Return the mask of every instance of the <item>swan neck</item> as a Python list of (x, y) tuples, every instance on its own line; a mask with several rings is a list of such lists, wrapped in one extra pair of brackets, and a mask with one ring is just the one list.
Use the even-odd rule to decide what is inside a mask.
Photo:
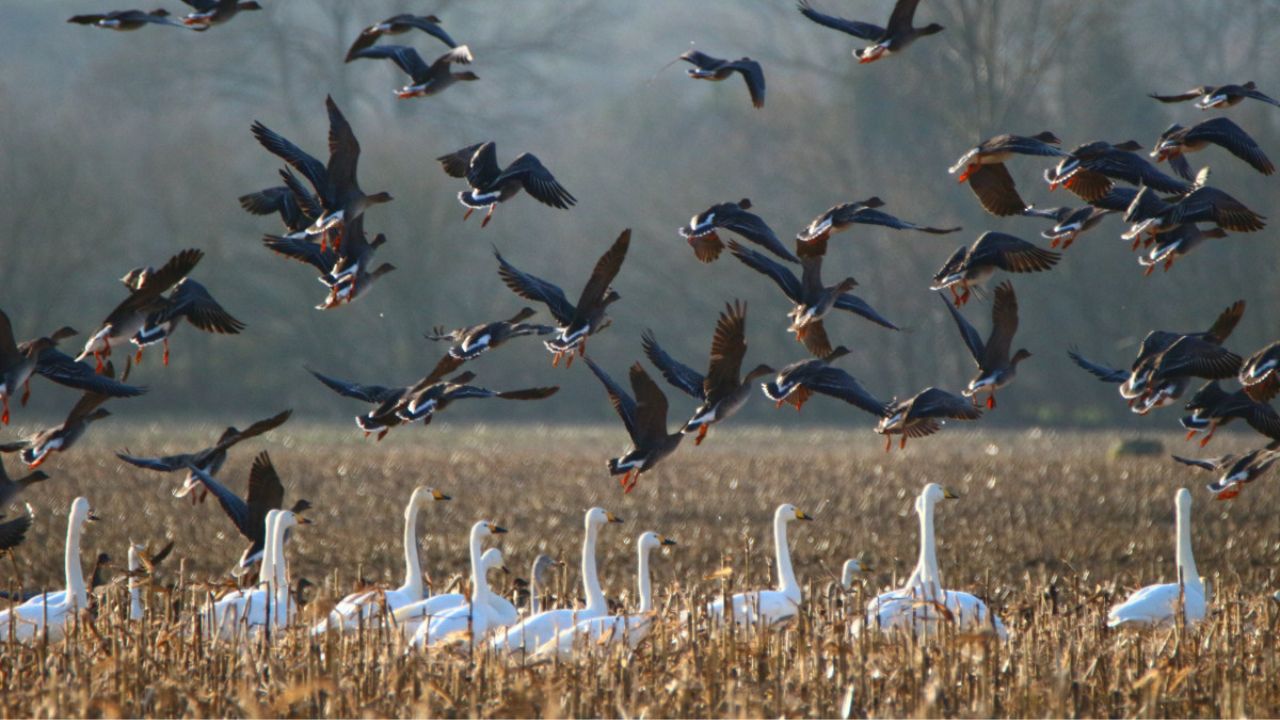
[(921, 503), (919, 512), (921, 540), (920, 553), (916, 574), (917, 584), (926, 590), (936, 592), (941, 587), (936, 552), (936, 542), (934, 524), (934, 502), (926, 500)]
[(536, 569), (531, 574), (529, 589), (530, 595), (530, 616), (535, 615), (541, 612), (541, 603), (540, 599), (541, 589), (537, 574)]
[(1191, 521), (1189, 504), (1178, 508), (1176, 527), (1177, 538), (1176, 557), (1179, 579), (1185, 587), (1201, 587), (1202, 585), (1193, 554), (1190, 529)]
[(65, 577), (68, 596), (74, 599), (76, 609), (83, 609), (87, 607), (87, 593), (85, 587), (80, 555), (80, 543), (82, 528), (84, 520), (79, 513), (73, 512), (69, 517), (65, 550)]
[(640, 601), (639, 613), (649, 613), (653, 609), (651, 581), (649, 565), (650, 547), (641, 544), (638, 551), (638, 586)]
[(470, 540), (470, 550), (472, 581), (472, 601), (473, 605), (480, 602), (488, 597), (487, 577), (481, 561), (481, 539), (479, 525), (472, 532)]
[(287, 563), (284, 552), (284, 536), (287, 530), (278, 516), (274, 528), (272, 554), (273, 558), (274, 592), (278, 602), (283, 598), (287, 597), (289, 581)]
[(273, 555), (274, 547), (273, 539), (275, 528), (275, 519), (279, 513), (271, 512), (265, 520), (264, 543), (262, 551), (258, 581), (258, 585), (274, 581), (274, 559)]
[(582, 565), (582, 571), (585, 597), (587, 598), (587, 609), (594, 611), (603, 610), (607, 605), (598, 581), (596, 558), (596, 547), (599, 526), (588, 522), (583, 546)]
[(131, 547), (128, 556), (128, 568), (131, 576), (129, 580), (130, 610), (130, 620), (141, 620), (143, 613), (143, 608), (141, 600), (141, 582), (135, 575), (142, 567), (136, 550)]
[(779, 577), (779, 590), (785, 593), (799, 592), (800, 588), (795, 576), (791, 561), (791, 555), (787, 535), (787, 519), (780, 515), (776, 515), (774, 523), (774, 528), (776, 555), (776, 561)]
[(415, 495), (405, 510), (405, 524), (403, 536), (404, 543), (405, 577), (403, 587), (415, 597), (423, 597), (423, 587), (416, 528), (420, 506)]

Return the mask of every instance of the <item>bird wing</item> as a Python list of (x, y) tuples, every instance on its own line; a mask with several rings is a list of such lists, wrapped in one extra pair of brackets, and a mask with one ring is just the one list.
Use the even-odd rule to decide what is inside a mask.
[(938, 228), (920, 225), (902, 220), (885, 212), (871, 208), (862, 208), (851, 216), (850, 220), (855, 223), (877, 225), (902, 230), (914, 230), (931, 234), (947, 234), (961, 230), (961, 227), (945, 228)]
[(169, 307), (155, 314), (148, 322), (160, 324), (178, 317), (184, 317), (194, 326), (206, 332), (226, 334), (237, 334), (245, 327), (243, 323), (232, 316), (217, 302), (203, 285), (189, 278), (183, 278), (172, 296)]
[(440, 40), (451, 48), (456, 48), (458, 45), (444, 29), (438, 24), (430, 20), (424, 16), (413, 16), (400, 19), (397, 24), (409, 26), (420, 30)]
[(771, 278), (790, 300), (799, 303), (802, 296), (800, 281), (790, 269), (755, 251), (741, 245), (734, 240), (730, 240), (728, 246), (732, 254), (739, 260), (749, 267)]
[(27, 514), (4, 522), (0, 522), (0, 550), (8, 550), (18, 546), (25, 540), (25, 535), (33, 523), (33, 512), (28, 504)]
[(325, 385), (342, 396), (360, 400), (369, 403), (383, 403), (396, 398), (404, 393), (404, 388), (392, 388), (374, 385), (363, 385), (334, 379), (307, 368), (309, 372)]
[(1247, 87), (1244, 87), (1240, 92), (1241, 95), (1280, 107), (1280, 102), (1273, 98), (1255, 89)]
[(501, 182), (508, 179), (518, 179), (529, 194), (543, 204), (560, 209), (567, 209), (576, 203), (576, 198), (563, 187), (537, 157), (529, 153), (524, 153), (515, 159), (499, 176), (495, 182)]
[(852, 312), (883, 327), (893, 330), (900, 330), (901, 328), (883, 316), (866, 302), (858, 296), (850, 293), (842, 293), (836, 300), (834, 304), (835, 308)]
[(698, 400), (705, 399), (704, 389), (706, 380), (700, 373), (670, 356), (658, 343), (651, 330), (645, 330), (642, 334), (642, 347), (645, 355), (660, 371), (668, 382), (675, 387)]
[(826, 359), (834, 352), (825, 329), (825, 323), (821, 320), (809, 322), (802, 342), (807, 351), (816, 358)]
[[(503, 172), (496, 160), (496, 143), (490, 141), (479, 145), (468, 160), (467, 169), (464, 176), (472, 187), (478, 189), (486, 189), (494, 183)], [(447, 173), (450, 168), (446, 167)]]
[(1149, 94), (1148, 97), (1167, 103), (1181, 102), (1195, 99), (1205, 94), (1208, 90), (1208, 86), (1200, 86), (1179, 94), (1167, 95)]
[(443, 74), (448, 72), (451, 65), (456, 64), (468, 64), (472, 62), (474, 58), (468, 46), (464, 45), (452, 48), (447, 52), (436, 58), (432, 63), (430, 68), (431, 74)]
[(1119, 384), (1125, 382), (1129, 376), (1129, 372), (1121, 369), (1112, 368), (1096, 363), (1085, 358), (1073, 349), (1068, 351), (1068, 355), (1074, 363), (1100, 380), (1104, 382)]
[(980, 357), (980, 362), (983, 367), (991, 369), (1008, 364), (1012, 341), (1019, 325), (1017, 299), (1012, 284), (1006, 280), (995, 288), (992, 312), (992, 329), (985, 346), (985, 351)]
[(845, 19), (825, 14), (814, 10), (807, 0), (799, 0), (798, 9), (804, 16), (816, 23), (848, 34), (866, 40), (873, 41), (885, 35), (886, 29), (873, 24)]
[(328, 198), (330, 191), (330, 183), (325, 165), (316, 158), (302, 150), (290, 141), (256, 120), (251, 127), (251, 132), (263, 147), (286, 162), (310, 182), (320, 197)]
[(250, 517), (250, 507), (246, 502), (207, 472), (199, 468), (193, 463), (188, 463), (187, 467), (192, 476), (196, 478), (209, 492), (215, 496), (223, 510), (240, 532), (249, 539), (253, 540), (252, 527), (249, 523)]
[(668, 400), (660, 388), (647, 373), (638, 361), (631, 366), (629, 374), (636, 401), (636, 428), (642, 437), (637, 438), (639, 444), (654, 444), (667, 436), (667, 425)]
[(843, 400), (866, 412), (878, 417), (884, 415), (885, 403), (871, 395), (859, 381), (843, 369), (828, 366), (820, 369), (804, 380), (803, 384), (814, 391)]
[(38, 357), (35, 372), (61, 385), (113, 397), (133, 397), (143, 394), (147, 391), (147, 387), (129, 385), (109, 377), (95, 373), (92, 367), (86, 363), (76, 361), (70, 356), (52, 347), (42, 350)]
[(1215, 471), (1234, 461), (1235, 457), (1231, 455), (1227, 455), (1214, 458), (1188, 458), (1171, 454), (1172, 459), (1183, 464), (1211, 471)]
[(494, 254), (499, 263), (499, 275), (506, 286), (519, 296), (526, 299), (540, 302), (546, 305), (551, 313), (559, 323), (566, 326), (571, 323), (575, 315), (575, 308), (569, 302), (559, 287), (530, 274), (520, 271), (506, 261), (495, 248)]
[(989, 263), (1009, 272), (1036, 272), (1050, 270), (1058, 261), (1062, 254), (1043, 249), (1029, 242), (1008, 234), (990, 231), (983, 234), (970, 251), (968, 261), (970, 265)]
[(1211, 379), (1223, 379), (1236, 377), (1243, 360), (1240, 356), (1215, 343), (1190, 336), (1184, 336), (1153, 360), (1156, 375), (1162, 378), (1189, 376)]
[(635, 400), (605, 372), (587, 355), (582, 358), (604, 386), (612, 404), (615, 410), (623, 422), (634, 443), (639, 438), (637, 420), (637, 405)]
[(1280, 415), (1268, 404), (1250, 401), (1249, 405), (1242, 409), (1244, 419), (1249, 426), (1260, 433), (1274, 440), (1280, 440)]
[[(248, 525), (254, 532), (265, 528), (265, 517), (270, 510), (283, 508), (284, 488), (267, 452), (263, 451), (254, 459), (249, 476), (246, 503)], [(242, 529), (242, 534), (252, 541), (257, 541), (259, 537)]]
[(986, 353), (984, 344), (978, 332), (944, 295), (938, 294), (958, 327), (964, 342), (975, 362), (981, 364)]
[(757, 108), (761, 108), (765, 105), (766, 84), (762, 67), (757, 61), (742, 59), (728, 65), (742, 75), (749, 90), (753, 105)]
[(913, 398), (908, 415), (914, 418), (944, 418), (964, 420), (971, 420), (979, 418), (982, 413), (970, 400), (938, 388), (932, 387), (926, 389)]
[(416, 82), (421, 78), (425, 78), (430, 72), (430, 68), (414, 48), (400, 45), (381, 45), (358, 49), (348, 54), (348, 61), (361, 58), (370, 59), (389, 59)]
[(774, 254), (791, 262), (799, 262), (798, 258), (789, 251), (763, 219), (757, 215), (745, 210), (739, 210), (718, 214), (716, 220), (716, 226), (732, 231), (752, 242), (762, 246)]
[(158, 271), (146, 273), (140, 285), (113, 311), (112, 315), (118, 312), (143, 307), (167, 291), (188, 275), (204, 256), (203, 251), (196, 249), (186, 249), (173, 256)]
[(591, 274), (580, 295), (571, 325), (586, 321), (602, 302), (626, 257), (632, 231), (628, 228), (623, 230), (615, 241), (605, 253), (601, 255), (593, 269)]
[(19, 350), (13, 334), (11, 323), (9, 317), (2, 311), (0, 311), (0, 361), (4, 361), (6, 364), (15, 362), (21, 354)]
[(485, 143), (478, 143), (436, 158), (448, 176), (459, 178), (467, 178), (472, 159), (476, 153)]
[(920, 0), (897, 0), (893, 9), (886, 29), (888, 34), (898, 34), (912, 30), (914, 15)]
[(985, 210), (996, 216), (1006, 216), (1020, 214), (1026, 207), (1025, 201), (1021, 198), (1011, 175), (1003, 163), (982, 164), (968, 176), (969, 187)]
[(217, 445), (217, 449), (226, 450), (238, 443), (265, 433), (282, 425), (291, 417), (292, 410), (286, 410), (271, 417), (255, 422), (243, 430), (238, 430), (221, 439)]
[(720, 313), (713, 336), (707, 376), (703, 384), (703, 392), (706, 397), (721, 396), (734, 391), (739, 385), (740, 368), (747, 349), (745, 334), (746, 304), (736, 300), (731, 304), (727, 304), (725, 310)]
[(263, 244), (270, 249), (282, 255), (308, 264), (319, 270), (322, 275), (328, 275), (331, 271), (338, 258), (337, 252), (330, 248), (321, 249), (320, 244), (306, 239), (273, 235), (264, 235)]
[(336, 192), (349, 192), (357, 187), (357, 167), (361, 149), (352, 127), (331, 97), (326, 96), (326, 106), (329, 122), (329, 133), (328, 140), (330, 157), (326, 170), (331, 184)]
[(142, 457), (134, 456), (124, 453), (117, 452), (116, 456), (121, 460), (137, 467), (162, 472), (174, 472), (185, 469), (189, 463), (193, 462), (193, 454), (182, 454), (157, 457)]

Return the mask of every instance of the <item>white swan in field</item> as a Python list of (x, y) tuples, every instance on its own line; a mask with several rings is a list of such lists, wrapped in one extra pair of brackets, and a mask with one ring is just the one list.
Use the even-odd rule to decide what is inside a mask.
[[(496, 548), (488, 550), (482, 557), (472, 554), (472, 590), (469, 602), (424, 618), (412, 637), (411, 647), (420, 648), (449, 643), (468, 636), (475, 642), (485, 637), (490, 630), (503, 626), (499, 611), (495, 609), (494, 596), (488, 585), (486, 564), (499, 567), (502, 562), (501, 553)], [(506, 533), (506, 529), (487, 521), (481, 521), (474, 526), (471, 535), (473, 541), (495, 534)]]
[(623, 522), (619, 517), (597, 506), (587, 512), (584, 519), (585, 531), (581, 565), (586, 607), (579, 609), (563, 609), (547, 610), (532, 616), (496, 635), (492, 641), (493, 649), (503, 652), (527, 651), (532, 652), (551, 639), (561, 630), (572, 627), (580, 621), (604, 616), (607, 612), (607, 605), (598, 580), (596, 557), (596, 546), (599, 529), (606, 524)]
[(86, 521), (96, 520), (86, 498), (78, 497), (72, 502), (68, 517), (68, 523), (64, 555), (66, 590), (58, 593), (47, 593), (35, 596), (19, 606), (0, 613), (0, 643), (11, 640), (24, 641), (38, 638), (46, 631), (51, 642), (60, 639), (66, 634), (66, 626), (77, 613), (89, 606), (80, 557), (80, 540)]
[(280, 511), (272, 508), (264, 518), (265, 538), (258, 580), (254, 586), (229, 592), (213, 601), (206, 609), (206, 622), (220, 634), (232, 635), (236, 619), (243, 615), (247, 606), (252, 603), (261, 605), (266, 603), (270, 595), (270, 587), (274, 582), (274, 526)]
[(145, 549), (131, 541), (129, 545), (127, 565), (128, 575), (128, 584), (130, 601), (129, 620), (136, 621), (143, 619), (144, 613), (142, 598), (142, 589), (144, 582), (141, 576), (142, 571), (141, 552)]
[[(921, 542), (917, 566), (903, 588), (881, 594), (868, 602), (864, 622), (883, 631), (899, 628), (928, 632), (935, 629), (939, 622), (947, 622), (961, 629), (972, 631), (992, 630), (1001, 640), (1008, 640), (1008, 632), (1001, 620), (995, 616), (981, 599), (967, 592), (944, 589), (936, 557), (936, 543), (934, 527), (935, 504), (945, 499), (958, 499), (958, 494), (931, 482), (924, 489), (914, 504), (920, 520)], [(855, 633), (862, 628), (855, 626)]]
[[(778, 589), (752, 591), (735, 594), (731, 598), (733, 618), (739, 625), (753, 625), (772, 626), (790, 621), (796, 614), (802, 599), (802, 589), (794, 574), (787, 536), (787, 524), (794, 520), (812, 521), (813, 517), (790, 504), (783, 504), (776, 509), (773, 523), (778, 579)], [(723, 597), (708, 604), (707, 611), (713, 620), (722, 621), (725, 613), (724, 602)]]
[[(400, 629), (406, 640), (411, 640), (423, 622), (430, 617), (439, 616), (456, 609), (467, 606), (472, 599), (462, 593), (445, 593), (432, 596), (416, 603), (408, 605), (393, 613), (393, 621)], [(518, 617), (518, 612), (510, 601), (490, 591), (489, 597), (490, 604), (507, 625), (514, 623)], [(480, 556), (480, 567), (482, 575), (486, 578), (489, 570), (500, 568), (506, 571), (501, 551), (491, 547)], [(470, 585), (474, 587), (477, 581), (473, 571)], [(497, 531), (505, 532), (504, 528)]]
[(1183, 604), (1185, 621), (1189, 624), (1196, 624), (1204, 619), (1206, 612), (1206, 600), (1204, 584), (1197, 571), (1192, 549), (1190, 525), (1192, 497), (1187, 488), (1180, 488), (1175, 496), (1176, 516), (1176, 565), (1179, 582), (1146, 586), (1132, 593), (1124, 602), (1112, 607), (1108, 615), (1108, 626), (1155, 626), (1172, 624), (1176, 618), (1179, 601)]
[(847, 590), (851, 589), (857, 575), (874, 571), (872, 563), (851, 558), (845, 561), (842, 567), (840, 585), (842, 589)]
[(233, 638), (245, 629), (256, 630), (269, 624), (273, 626), (287, 625), (296, 609), (288, 592), (287, 562), (283, 550), (285, 533), (294, 527), (312, 522), (288, 510), (278, 510), (268, 514), (266, 521), (268, 533), (259, 585), (252, 589), (230, 593), (217, 601), (211, 608), (213, 626), (220, 637)]
[(531, 566), (529, 585), (529, 616), (536, 615), (542, 611), (543, 579), (547, 571), (554, 567), (563, 567), (564, 563), (545, 554), (541, 554), (536, 557)]
[(331, 627), (341, 631), (351, 631), (362, 624), (370, 626), (369, 620), (385, 612), (394, 612), (401, 608), (423, 600), (425, 592), (418, 550), (417, 521), (421, 509), (429, 502), (448, 501), (450, 497), (435, 489), (428, 487), (419, 487), (414, 490), (404, 512), (403, 548), (405, 565), (405, 583), (393, 590), (370, 589), (348, 595), (333, 608), (326, 619), (319, 622), (312, 629), (312, 634), (322, 634)]
[(561, 660), (571, 658), (575, 648), (594, 649), (624, 642), (630, 648), (635, 648), (647, 635), (656, 614), (653, 608), (651, 580), (649, 569), (649, 558), (652, 550), (662, 546), (675, 546), (677, 542), (650, 531), (642, 534), (637, 541), (639, 606), (636, 613), (631, 615), (621, 614), (584, 620), (562, 631), (538, 648), (535, 658), (558, 656)]

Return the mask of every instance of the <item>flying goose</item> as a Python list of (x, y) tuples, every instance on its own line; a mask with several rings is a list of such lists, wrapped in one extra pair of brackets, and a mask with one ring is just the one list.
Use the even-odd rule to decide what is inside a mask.
[(496, 162), (496, 144), (491, 141), (469, 146), (437, 158), (446, 174), (452, 177), (465, 179), (472, 189), (458, 193), (459, 202), (468, 208), (464, 216), (465, 221), (477, 208), (488, 208), (480, 227), (487, 226), (497, 205), (514, 197), (523, 189), (542, 204), (559, 209), (569, 209), (577, 200), (563, 187), (537, 157), (530, 153), (523, 153), (503, 169)]

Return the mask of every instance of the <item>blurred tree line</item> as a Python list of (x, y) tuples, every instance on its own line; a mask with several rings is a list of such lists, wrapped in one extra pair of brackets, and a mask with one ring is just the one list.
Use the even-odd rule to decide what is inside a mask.
[[(675, 229), (709, 204), (747, 197), (784, 240), (830, 205), (878, 194), (904, 220), (965, 228), (943, 237), (859, 228), (834, 238), (826, 270), (829, 281), (850, 273), (862, 283), (856, 292), (907, 329), (895, 334), (847, 315), (827, 321), (831, 336), (855, 351), (840, 363), (884, 399), (936, 385), (959, 390), (974, 367), (928, 279), (955, 247), (993, 229), (1037, 240), (1042, 220), (989, 217), (945, 169), (969, 146), (996, 133), (1054, 131), (1068, 148), (1094, 139), (1153, 141), (1170, 122), (1190, 124), (1212, 115), (1149, 100), (1146, 93), (1249, 80), (1280, 94), (1280, 3), (1171, 0), (1112, 3), (925, 0), (918, 17), (947, 27), (901, 56), (861, 68), (850, 55), (854, 40), (809, 22), (788, 2), (524, 2), (520, 3), (276, 2), (202, 34), (162, 27), (118, 34), (65, 24), (72, 13), (101, 11), (99, 2), (1, 5), (0, 130), (0, 301), (21, 340), (69, 323), (86, 335), (124, 295), (117, 279), (133, 266), (161, 263), (182, 247), (201, 247), (208, 255), (194, 273), (249, 328), (229, 339), (181, 329), (167, 369), (153, 352), (134, 376), (153, 391), (114, 410), (136, 420), (175, 416), (237, 422), (286, 406), (308, 419), (346, 421), (361, 408), (313, 382), (302, 366), (360, 382), (407, 385), (431, 367), (444, 348), (421, 337), (433, 326), (470, 324), (506, 317), (523, 304), (497, 279), (494, 246), (518, 267), (560, 284), (575, 299), (595, 258), (623, 227), (634, 228), (632, 248), (618, 280), (613, 327), (590, 343), (590, 353), (619, 379), (640, 354), (639, 332), (650, 327), (671, 353), (695, 367), (704, 366), (716, 313), (734, 297), (750, 303), (748, 363), (786, 364), (804, 353), (785, 331), (786, 305), (773, 285), (726, 254), (713, 266), (698, 263)], [(1200, 330), (1237, 297), (1251, 306), (1229, 345), (1243, 355), (1280, 336), (1273, 228), (1213, 243), (1146, 279), (1112, 219), (1074, 244), (1051, 274), (1013, 277), (1023, 320), (1016, 342), (1034, 354), (988, 421), (1012, 426), (1133, 424), (1113, 390), (1076, 369), (1064, 355), (1070, 345), (1103, 362), (1125, 367), (1148, 329)], [(328, 313), (312, 309), (324, 292), (308, 267), (272, 255), (259, 241), (280, 224), (241, 212), (237, 196), (276, 183), (278, 163), (248, 133), (255, 118), (323, 157), (326, 92), (344, 109), (363, 145), (360, 180), (366, 191), (390, 190), (396, 201), (370, 211), (365, 227), (390, 236), (379, 257), (400, 268), (360, 302)], [(435, 12), (455, 39), (471, 46), (480, 80), (425, 100), (398, 101), (391, 92), (405, 80), (389, 62), (342, 63), (346, 47), (365, 24), (408, 10)], [(562, 393), (542, 403), (463, 403), (449, 410), (452, 419), (602, 421), (612, 415), (601, 388), (583, 367), (555, 371), (537, 341), (519, 341), (474, 363), (480, 383), (497, 389), (559, 383)], [(524, 196), (502, 206), (487, 229), (461, 220), (460, 183), (444, 175), (433, 158), (468, 144), (495, 139), (501, 162), (534, 151), (580, 201), (569, 213), (549, 209)], [(667, 63), (691, 44), (713, 55), (759, 59), (769, 82), (767, 107), (752, 110), (740, 81), (694, 84)], [(1278, 203), (1277, 183), (1215, 147), (1190, 158), (1214, 166), (1213, 182), (1267, 216)], [(1280, 109), (1251, 101), (1228, 111), (1274, 158), (1280, 158)], [(1048, 163), (1027, 157), (1010, 163), (1024, 198), (1040, 207), (1080, 203), (1062, 191), (1050, 194), (1039, 173)], [(45, 385), (19, 422), (65, 413), (73, 394)], [(808, 406), (808, 422), (865, 426), (869, 418), (834, 401)], [(823, 10), (877, 22), (887, 18), (892, 2), (820, 1)], [(428, 61), (446, 48), (417, 33), (383, 40), (416, 46)], [(758, 400), (743, 417), (750, 423), (795, 423)], [(964, 312), (984, 334), (989, 326), (989, 303), (976, 302)], [(673, 424), (693, 407), (671, 389)]]

